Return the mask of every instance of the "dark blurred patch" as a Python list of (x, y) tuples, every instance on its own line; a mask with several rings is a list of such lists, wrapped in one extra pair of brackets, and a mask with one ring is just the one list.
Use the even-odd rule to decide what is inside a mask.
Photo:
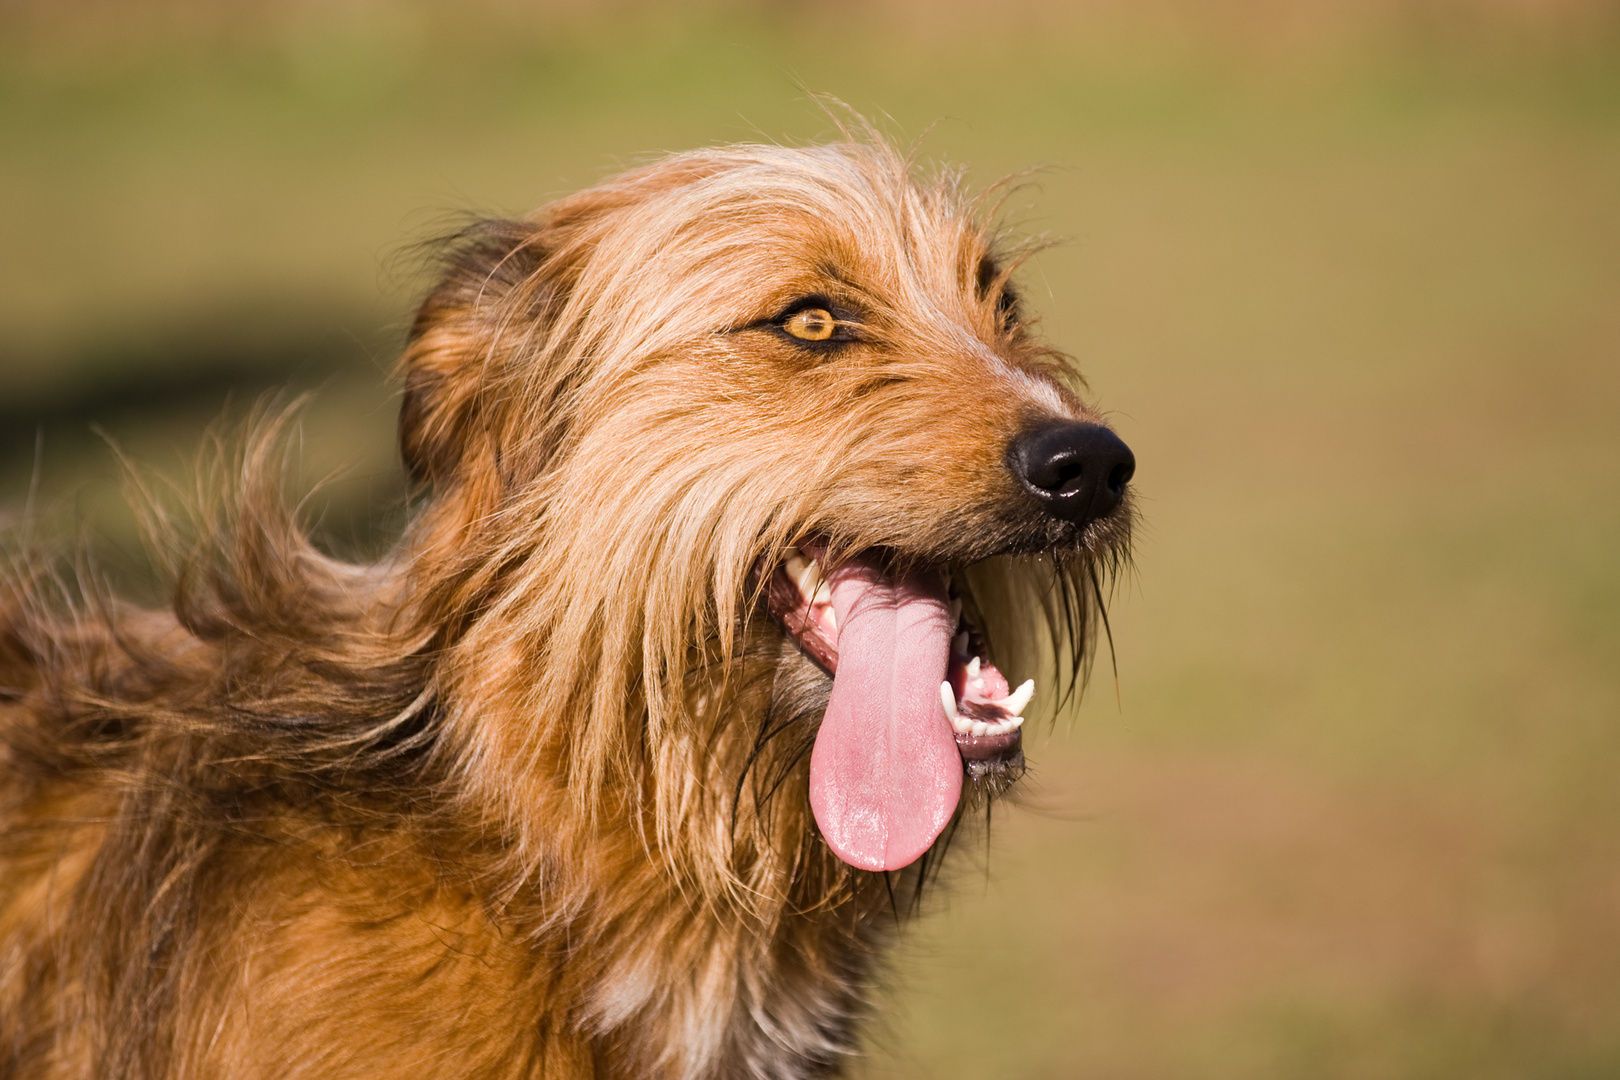
[[(396, 526), (404, 486), (379, 463), (393, 412), (387, 366), (397, 344), (385, 330), (357, 331), (375, 316), (269, 303), (256, 312), (231, 308), (168, 324), (156, 323), (33, 354), (0, 353), (0, 517), (12, 517), (33, 494), (48, 503), (79, 494), (86, 485), (116, 478), (116, 450), (169, 474), (183, 469), (209, 426), (243, 413), (266, 397), (289, 402), (304, 394), (311, 398), (300, 438), (316, 445), (296, 455), (300, 486), (324, 480), (308, 511), (319, 533), (338, 550), (356, 554), (374, 549)], [(124, 531), (117, 522), (99, 521), (115, 535)]]
[(228, 395), (256, 392), (293, 383), (310, 387), (336, 375), (368, 370), (385, 379), (394, 344), (391, 336), (365, 327), (376, 318), (283, 302), (258, 304), (192, 313), (175, 320), (103, 331), (31, 353), (17, 353), (0, 344), (0, 453), (13, 450), (17, 424), (110, 419), (122, 414), (221, 401)]

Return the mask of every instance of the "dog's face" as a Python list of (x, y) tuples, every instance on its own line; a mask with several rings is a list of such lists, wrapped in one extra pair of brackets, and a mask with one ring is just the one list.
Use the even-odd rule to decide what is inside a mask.
[[(482, 645), (554, 680), (587, 712), (644, 712), (644, 732), (681, 742), (694, 658), (718, 655), (721, 673), (762, 622), (782, 637), (775, 691), (820, 714), (809, 763), (809, 799), (822, 836), (844, 862), (873, 871), (911, 864), (955, 815), (964, 780), (1011, 776), (1021, 765), (1021, 715), (1036, 694), (1053, 695), (1081, 662), (1099, 573), (1121, 555), (1128, 533), (1132, 454), (1072, 392), (1073, 373), (1033, 336), (1009, 281), (1010, 267), (952, 183), (920, 188), (886, 148), (846, 145), (799, 150), (746, 147), (676, 157), (475, 237), (421, 315), (407, 362), (402, 438), (407, 463), (460, 531), (450, 540), (504, 567), (484, 605), (523, 605), (522, 642)], [(570, 761), (597, 761), (599, 784), (624, 748), (575, 734)], [(1026, 656), (1033, 641), (1062, 658), (1044, 669)], [(767, 717), (728, 713), (723, 723), (764, 725)], [(1014, 667), (1049, 679), (1008, 686)]]

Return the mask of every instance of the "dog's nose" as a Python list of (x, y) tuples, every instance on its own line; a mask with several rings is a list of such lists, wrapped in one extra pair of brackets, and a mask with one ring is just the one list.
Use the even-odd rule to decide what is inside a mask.
[(1098, 424), (1082, 422), (1060, 422), (1027, 429), (1014, 438), (1008, 448), (1008, 466), (1023, 486), (1052, 516), (1080, 525), (1105, 517), (1119, 505), (1136, 466), (1131, 450), (1111, 430)]

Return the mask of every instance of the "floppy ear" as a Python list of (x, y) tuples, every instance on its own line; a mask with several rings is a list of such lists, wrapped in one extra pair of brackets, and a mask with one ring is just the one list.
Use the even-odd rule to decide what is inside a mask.
[(498, 425), (485, 398), (487, 386), (498, 381), (517, 340), (545, 330), (536, 324), (558, 306), (560, 287), (546, 280), (547, 253), (541, 226), (526, 221), (491, 220), (464, 230), (452, 247), (439, 280), (417, 312), (399, 368), (403, 383), (398, 445), (412, 484), (441, 490), (456, 483), (474, 457), (493, 467), (500, 458), (494, 440)]

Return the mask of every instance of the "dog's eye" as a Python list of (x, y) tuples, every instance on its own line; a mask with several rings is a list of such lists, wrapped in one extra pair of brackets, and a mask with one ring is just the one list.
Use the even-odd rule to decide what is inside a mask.
[(801, 297), (774, 316), (749, 325), (743, 329), (768, 329), (798, 347), (810, 352), (826, 354), (863, 340), (861, 318), (856, 310), (844, 307), (825, 295), (813, 294)]
[(785, 331), (791, 335), (802, 340), (819, 342), (831, 339), (837, 328), (837, 321), (830, 312), (822, 308), (807, 308), (794, 313), (782, 324)]

